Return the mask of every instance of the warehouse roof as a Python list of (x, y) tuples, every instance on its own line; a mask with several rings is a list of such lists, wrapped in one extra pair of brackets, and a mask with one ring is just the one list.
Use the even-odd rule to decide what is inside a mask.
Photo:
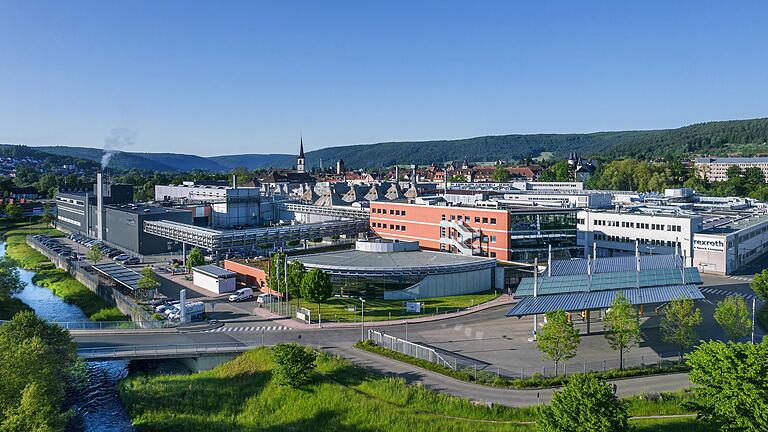
[(235, 277), (236, 273), (217, 266), (208, 264), (194, 267), (191, 270), (199, 272), (212, 277), (222, 278), (226, 278)]

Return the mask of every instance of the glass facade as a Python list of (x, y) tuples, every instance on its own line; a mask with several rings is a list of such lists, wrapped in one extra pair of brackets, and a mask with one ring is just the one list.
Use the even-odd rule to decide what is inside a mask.
[(382, 276), (339, 274), (331, 272), (331, 280), (333, 287), (334, 295), (369, 298), (384, 298), (384, 291), (400, 290), (409, 288), (422, 280), (426, 275), (390, 275)]

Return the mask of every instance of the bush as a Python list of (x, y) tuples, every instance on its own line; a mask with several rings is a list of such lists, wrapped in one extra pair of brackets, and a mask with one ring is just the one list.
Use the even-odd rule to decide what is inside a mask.
[(538, 430), (545, 432), (572, 432), (576, 431), (605, 432), (621, 432), (629, 430), (628, 416), (626, 406), (617, 398), (612, 389), (606, 382), (591, 375), (575, 375), (561, 391), (555, 392), (552, 402), (540, 410), (540, 418), (537, 422)]
[(274, 372), (276, 381), (282, 385), (295, 388), (301, 387), (309, 383), (312, 379), (312, 375), (315, 368), (317, 355), (313, 350), (306, 348), (294, 343), (289, 344), (278, 344), (273, 349), (273, 354), (276, 367)]
[(759, 310), (757, 314), (757, 321), (762, 328), (767, 331), (768, 331), (768, 303), (765, 303)]

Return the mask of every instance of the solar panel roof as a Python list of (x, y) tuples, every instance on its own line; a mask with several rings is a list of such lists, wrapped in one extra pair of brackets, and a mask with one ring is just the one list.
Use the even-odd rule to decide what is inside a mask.
[[(608, 273), (600, 273), (592, 275), (582, 274), (574, 274), (561, 276), (543, 277), (538, 277), (538, 285), (537, 294), (542, 295), (602, 291), (672, 285), (679, 284), (702, 284), (701, 278), (696, 268), (686, 268), (682, 270), (678, 268), (662, 268), (637, 271), (627, 271)], [(520, 283), (515, 295), (519, 297), (533, 296), (533, 278), (525, 278)]]
[(98, 264), (93, 266), (96, 270), (128, 288), (132, 290), (136, 290), (138, 281), (143, 277), (138, 273), (128, 268), (116, 263), (108, 263), (106, 264)]
[(561, 310), (570, 312), (574, 311), (604, 309), (610, 307), (620, 291), (633, 305), (662, 303), (681, 298), (692, 299), (701, 299), (705, 297), (695, 285), (682, 285), (660, 286), (646, 288), (591, 292), (587, 293), (570, 293), (523, 298), (505, 315), (509, 317), (518, 317), (544, 313), (552, 311)]

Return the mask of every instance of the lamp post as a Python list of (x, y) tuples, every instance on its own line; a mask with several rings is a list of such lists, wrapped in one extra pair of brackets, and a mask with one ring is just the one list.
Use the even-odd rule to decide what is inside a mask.
[(361, 341), (365, 340), (365, 330), (364, 311), (364, 305), (365, 301), (366, 300), (361, 297), (359, 297), (359, 298), (361, 302)]
[(752, 327), (751, 338), (751, 342), (754, 346), (755, 340), (755, 316), (756, 304), (756, 300), (757, 299), (753, 298), (752, 305)]

